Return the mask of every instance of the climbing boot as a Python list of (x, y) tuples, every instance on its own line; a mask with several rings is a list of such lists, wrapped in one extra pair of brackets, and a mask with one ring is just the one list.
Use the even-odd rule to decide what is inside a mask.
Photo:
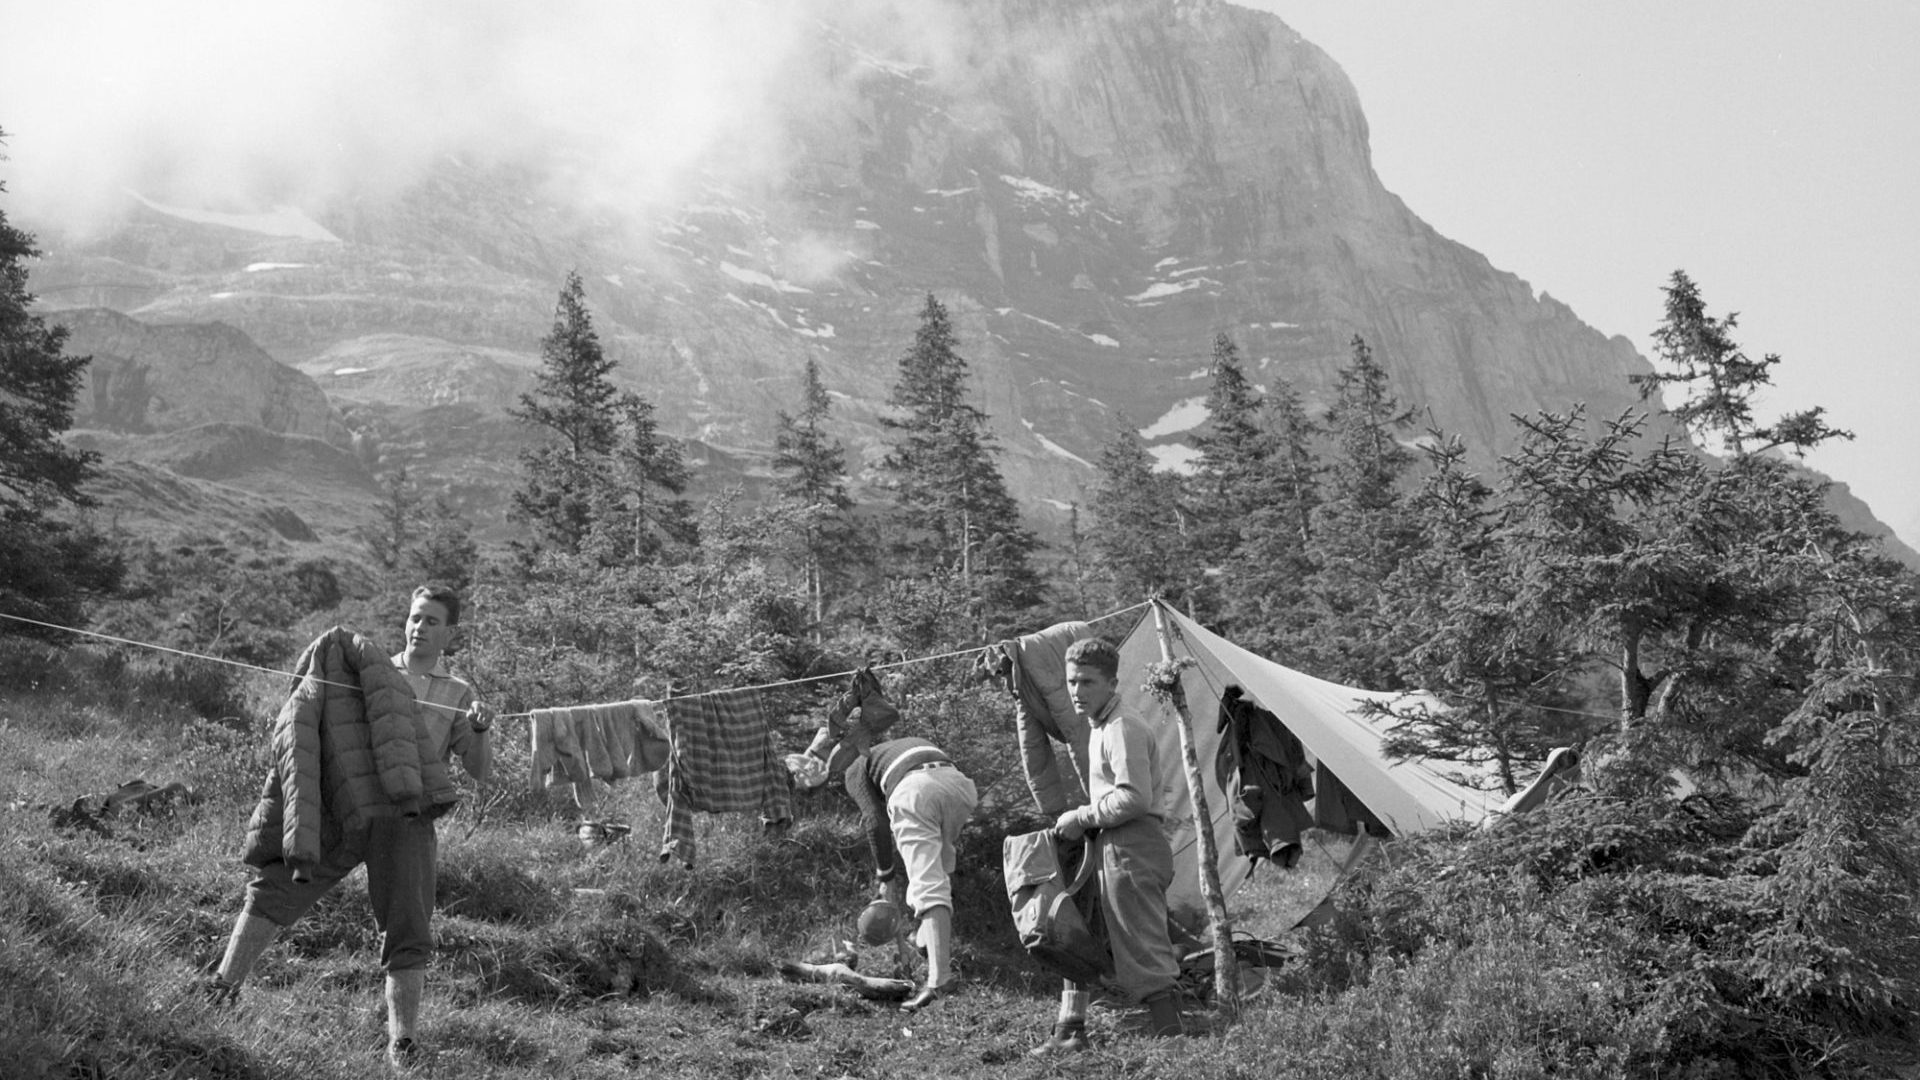
[(1177, 993), (1169, 991), (1154, 995), (1144, 1000), (1148, 1010), (1149, 1028), (1152, 1034), (1161, 1037), (1179, 1036), (1185, 1033), (1184, 1022)]
[(1084, 1021), (1070, 1020), (1055, 1023), (1050, 1038), (1029, 1050), (1029, 1056), (1039, 1058), (1057, 1056), (1085, 1051), (1089, 1046)]

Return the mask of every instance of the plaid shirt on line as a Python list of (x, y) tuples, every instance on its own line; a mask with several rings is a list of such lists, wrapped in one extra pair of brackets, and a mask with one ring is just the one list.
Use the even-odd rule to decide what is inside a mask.
[(678, 857), (688, 867), (695, 865), (696, 847), (692, 816), (695, 810), (713, 813), (758, 811), (764, 821), (777, 822), (791, 819), (791, 780), (775, 749), (772, 729), (760, 690), (732, 690), (666, 700), (659, 703), (665, 713), (672, 750), (667, 767), (659, 773), (658, 789), (668, 811), (660, 858)]

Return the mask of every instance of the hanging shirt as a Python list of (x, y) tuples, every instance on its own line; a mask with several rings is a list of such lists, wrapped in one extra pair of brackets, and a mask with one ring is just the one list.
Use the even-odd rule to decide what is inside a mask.
[(759, 811), (764, 822), (775, 823), (791, 819), (791, 777), (777, 753), (763, 695), (759, 690), (731, 690), (670, 699), (660, 703), (666, 714), (671, 751), (657, 788), (668, 810), (661, 858), (678, 857), (690, 868), (695, 862), (696, 843), (692, 823), (693, 811), (714, 813)]

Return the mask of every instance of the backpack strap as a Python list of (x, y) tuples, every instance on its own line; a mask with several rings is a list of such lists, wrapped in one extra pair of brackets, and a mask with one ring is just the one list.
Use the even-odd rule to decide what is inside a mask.
[[(1064, 892), (1068, 895), (1077, 895), (1093, 877), (1098, 867), (1098, 861), (1096, 857), (1098, 832), (1090, 830), (1085, 836), (1081, 857), (1079, 864), (1064, 883)], [(1055, 830), (1048, 830), (1052, 835), (1056, 857), (1062, 864), (1062, 873), (1066, 874), (1065, 859), (1061, 857), (1060, 852), (1062, 842)]]

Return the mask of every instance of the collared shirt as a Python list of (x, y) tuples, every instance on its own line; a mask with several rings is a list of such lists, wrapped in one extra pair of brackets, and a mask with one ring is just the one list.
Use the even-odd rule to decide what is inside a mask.
[(426, 675), (415, 675), (408, 669), (406, 652), (393, 654), (391, 660), (405, 677), (422, 707), (420, 711), (428, 736), (427, 754), (432, 759), (450, 763), (453, 753), (465, 754), (474, 735), (466, 715), (476, 701), (472, 687), (463, 680), (448, 673), (439, 659)]
[(1156, 738), (1145, 722), (1122, 707), (1121, 696), (1117, 692), (1099, 712), (1090, 718), (1091, 727), (1089, 742), (1090, 804), (1075, 811), (1082, 826), (1089, 828), (1111, 828), (1141, 817), (1164, 820), (1167, 771), (1171, 763), (1164, 761)]

